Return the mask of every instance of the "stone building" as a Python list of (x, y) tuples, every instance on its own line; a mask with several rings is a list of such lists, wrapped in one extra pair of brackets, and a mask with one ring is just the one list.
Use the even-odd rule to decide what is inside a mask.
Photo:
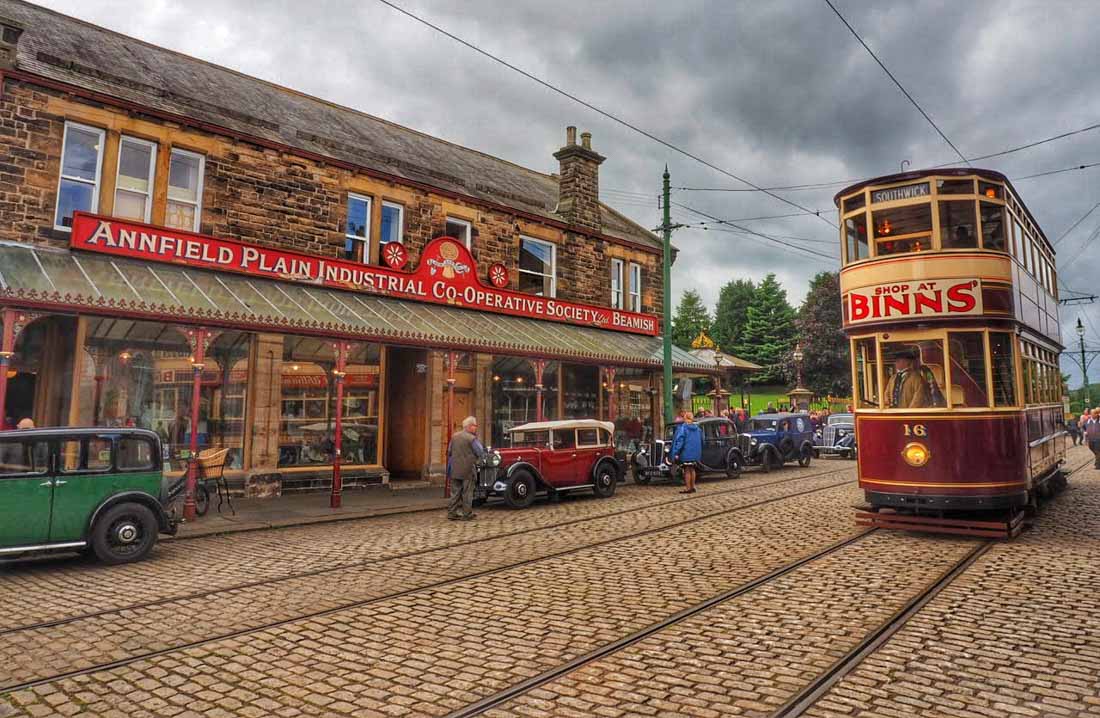
[[(378, 118), (158, 47), (18, 0), (0, 0), (0, 301), (5, 329), (0, 390), (5, 427), (27, 415), (41, 425), (134, 425), (160, 432), (174, 467), (185, 459), (193, 430), (200, 445), (230, 448), (231, 483), (251, 493), (328, 486), (333, 458), (334, 414), (341, 413), (345, 482), (415, 478), (440, 479), (446, 437), (464, 415), (478, 414), (488, 440), (499, 444), (509, 427), (538, 418), (601, 417), (616, 421), (617, 440), (625, 448), (659, 425), (661, 248), (658, 238), (599, 200), (599, 156), (587, 134), (568, 127), (555, 175), (534, 171)], [(678, 370), (708, 372), (711, 367), (677, 350)], [(197, 424), (191, 398), (195, 382), (200, 385)], [(343, 405), (336, 406), (336, 386), (342, 383)]]

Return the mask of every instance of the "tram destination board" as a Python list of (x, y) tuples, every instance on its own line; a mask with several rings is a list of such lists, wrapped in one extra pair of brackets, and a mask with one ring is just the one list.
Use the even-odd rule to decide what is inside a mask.
[(928, 182), (908, 185), (873, 191), (871, 194), (871, 203), (879, 203), (930, 196), (930, 187)]

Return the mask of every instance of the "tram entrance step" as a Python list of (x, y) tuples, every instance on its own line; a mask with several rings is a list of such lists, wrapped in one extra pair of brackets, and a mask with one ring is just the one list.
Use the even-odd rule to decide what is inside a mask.
[(875, 511), (867, 510), (859, 510), (856, 514), (856, 525), (890, 529), (1010, 539), (1015, 538), (1025, 527), (1025, 514), (1023, 510), (995, 519), (985, 515), (979, 518), (956, 517), (950, 518), (901, 514), (886, 510)]

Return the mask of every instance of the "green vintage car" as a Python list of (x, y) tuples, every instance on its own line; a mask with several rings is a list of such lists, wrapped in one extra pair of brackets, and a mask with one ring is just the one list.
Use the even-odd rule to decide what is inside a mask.
[(148, 555), (161, 533), (174, 534), (177, 524), (168, 509), (183, 490), (184, 477), (167, 478), (163, 473), (161, 441), (155, 432), (137, 429), (82, 428), (47, 428), (0, 432), (0, 557), (44, 551), (77, 551), (92, 555), (108, 565), (137, 561)]

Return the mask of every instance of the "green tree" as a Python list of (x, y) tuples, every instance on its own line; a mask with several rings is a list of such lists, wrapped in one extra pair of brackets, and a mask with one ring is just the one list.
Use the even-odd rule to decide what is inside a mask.
[(754, 283), (748, 279), (732, 280), (722, 287), (715, 310), (713, 325), (713, 338), (720, 348), (731, 351), (739, 342), (746, 318), (747, 307), (751, 302), (756, 290)]
[(698, 293), (693, 290), (687, 290), (682, 294), (681, 299), (676, 308), (672, 321), (672, 343), (684, 349), (691, 349), (691, 342), (703, 331), (710, 332), (711, 322), (709, 314)]
[[(842, 330), (842, 309), (838, 272), (820, 272), (810, 282), (810, 288), (795, 322), (804, 357), (803, 362), (803, 383), (820, 395), (847, 396), (851, 390), (849, 344)], [(793, 362), (789, 373), (794, 374)]]
[(733, 354), (764, 366), (764, 370), (753, 375), (753, 384), (774, 384), (783, 382), (786, 377), (788, 356), (793, 346), (796, 330), (794, 322), (795, 312), (788, 302), (786, 292), (781, 287), (773, 274), (769, 274), (757, 287), (745, 312), (745, 321), (739, 339), (734, 346)]

